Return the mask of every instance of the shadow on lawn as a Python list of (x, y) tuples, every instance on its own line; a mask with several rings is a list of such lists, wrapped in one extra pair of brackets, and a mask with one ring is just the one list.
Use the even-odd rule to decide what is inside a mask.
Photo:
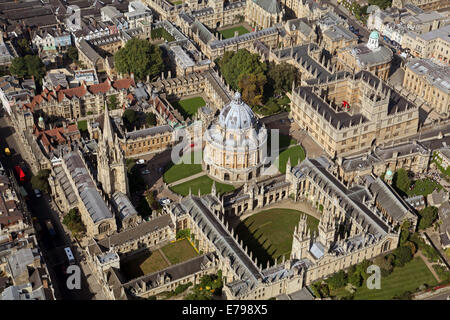
[(252, 252), (254, 257), (257, 257), (258, 263), (263, 265), (264, 268), (269, 260), (271, 266), (275, 261), (272, 256), (276, 251), (275, 247), (271, 254), (269, 251), (272, 247), (271, 243), (266, 249), (264, 246), (268, 241), (267, 237), (261, 242), (259, 241), (263, 235), (262, 233), (258, 236), (256, 235), (257, 229), (252, 233), (250, 230), (254, 222), (252, 222), (247, 226), (242, 222), (236, 227), (236, 232), (240, 241), (242, 239), (244, 246), (248, 246), (248, 250)]
[(143, 271), (140, 267), (146, 260), (150, 258), (153, 252), (147, 249), (140, 252), (127, 257), (120, 262), (120, 268), (121, 272), (127, 280), (131, 280), (144, 275)]

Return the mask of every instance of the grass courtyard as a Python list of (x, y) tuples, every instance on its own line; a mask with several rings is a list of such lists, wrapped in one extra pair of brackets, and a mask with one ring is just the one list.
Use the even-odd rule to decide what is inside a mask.
[(193, 97), (191, 98), (183, 99), (172, 103), (175, 108), (177, 108), (184, 117), (188, 117), (192, 118), (197, 112), (198, 109), (206, 105), (206, 104), (205, 100), (201, 97)]
[(388, 276), (381, 279), (381, 290), (369, 290), (366, 285), (356, 290), (355, 296), (355, 300), (389, 300), (408, 291), (413, 291), (422, 285), (425, 284), (432, 286), (438, 283), (421, 258), (417, 257), (408, 263), (403, 267), (398, 267)]
[(177, 264), (195, 257), (198, 256), (198, 253), (187, 239), (183, 239), (167, 245), (161, 249), (164, 254), (170, 262), (172, 264)]
[(414, 187), (410, 190), (407, 192), (409, 196), (422, 195), (426, 197), (426, 196), (430, 194), (435, 190), (440, 191), (443, 187), (439, 183), (434, 181), (430, 179), (421, 179), (414, 182)]
[[(209, 194), (211, 191), (213, 180), (205, 175), (192, 180), (187, 181), (169, 188), (172, 190), (172, 191), (181, 195), (185, 196), (189, 194), (190, 187), (193, 195), (198, 195), (199, 189), (201, 194)], [(216, 189), (219, 194), (221, 194), (232, 191), (236, 188), (231, 185), (216, 182)]]
[[(198, 152), (194, 153), (185, 154), (182, 158), (178, 164), (172, 165), (164, 172), (163, 179), (165, 183), (169, 184), (196, 174), (202, 171), (201, 163), (197, 164), (194, 164), (194, 160)], [(190, 161), (184, 161), (190, 159), (187, 157), (191, 157)], [(201, 159), (202, 155), (200, 155), (200, 163), (202, 158)], [(183, 163), (185, 162), (191, 162), (189, 163)]]
[[(270, 209), (253, 215), (246, 219), (237, 226), (236, 231), (239, 237), (249, 248), (261, 263), (265, 266), (268, 260), (272, 263), (276, 258), (280, 262), (283, 255), (288, 259), (292, 248), (292, 235), (295, 227), (298, 223), (300, 219), (305, 213), (296, 210), (288, 209)], [(317, 230), (319, 220), (308, 215), (307, 220), (308, 227), (312, 230)]]
[(281, 152), (278, 158), (279, 162), (278, 167), (281, 173), (286, 173), (286, 165), (289, 158), (290, 158), (292, 168), (293, 167), (295, 166), (299, 163), (305, 159), (306, 155), (304, 149), (300, 146), (295, 146), (287, 149)]
[(87, 120), (80, 120), (82, 121), (78, 121), (77, 126), (80, 131), (87, 131)]
[[(127, 259), (123, 262), (121, 262), (121, 270), (125, 277), (130, 280), (148, 274), (153, 273), (166, 268), (171, 265), (180, 263), (198, 256), (197, 252), (187, 239), (183, 239), (166, 245), (159, 250), (151, 251), (146, 251), (139, 253), (132, 257)], [(170, 263), (170, 264), (166, 262), (166, 258)]]
[(152, 273), (168, 267), (169, 265), (165, 260), (162, 255), (159, 251), (155, 251), (151, 252), (148, 251), (137, 254), (134, 258), (128, 259), (123, 263), (121, 263), (121, 270), (127, 279), (133, 279), (143, 275)]
[(238, 27), (233, 27), (229, 28), (219, 31), (220, 35), (221, 34), (224, 39), (233, 38), (236, 31), (238, 32), (238, 35), (242, 35), (251, 32), (242, 26), (236, 26)]

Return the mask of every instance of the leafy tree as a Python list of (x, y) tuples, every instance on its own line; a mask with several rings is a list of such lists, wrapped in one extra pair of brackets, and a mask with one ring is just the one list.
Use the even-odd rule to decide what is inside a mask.
[(67, 56), (74, 62), (78, 61), (78, 49), (74, 46), (70, 46), (67, 50)]
[(395, 265), (398, 266), (402, 267), (403, 266), (408, 262), (412, 260), (413, 256), (412, 255), (411, 248), (408, 246), (400, 246), (402, 247), (398, 247), (394, 252), (395, 259), (394, 262)]
[(419, 229), (425, 229), (429, 227), (437, 220), (438, 216), (438, 208), (431, 206), (429, 206), (419, 211), (420, 217), (419, 225)]
[(41, 60), (38, 55), (27, 55), (24, 57), (18, 57), (13, 59), (11, 64), (10, 69), (11, 74), (18, 76), (20, 78), (22, 78), (34, 76), (36, 81), (40, 81), (45, 74), (45, 66)]
[(123, 114), (122, 117), (124, 123), (128, 130), (132, 130), (134, 127), (134, 126), (136, 119), (136, 112), (132, 109), (126, 109)]
[(156, 115), (153, 113), (147, 113), (146, 116), (146, 122), (148, 126), (155, 126), (157, 123)]
[(383, 10), (389, 7), (391, 7), (392, 3), (392, 0), (370, 0), (368, 1), (369, 5), (377, 5), (381, 9)]
[(267, 75), (268, 79), (268, 83), (273, 86), (275, 94), (278, 94), (290, 91), (292, 87), (292, 82), (297, 81), (298, 75), (296, 68), (292, 65), (285, 62), (278, 64), (271, 62), (269, 68)]
[(50, 170), (46, 169), (45, 169), (38, 171), (37, 175), (33, 176), (32, 175), (31, 182), (33, 189), (38, 189), (47, 193), (48, 193), (50, 189), (48, 181), (48, 178), (50, 174)]
[(410, 235), (410, 231), (409, 230), (411, 226), (411, 222), (408, 220), (407, 220), (402, 224), (401, 228), (400, 237), (400, 245), (402, 245), (408, 240)]
[(32, 51), (28, 40), (24, 38), (22, 38), (17, 41), (18, 48), (21, 56), (23, 56), (27, 55), (32, 54)]
[(120, 73), (134, 73), (135, 78), (142, 80), (148, 75), (152, 78), (154, 78), (160, 74), (164, 70), (164, 66), (161, 49), (156, 45), (151, 44), (146, 40), (134, 38), (125, 43), (127, 44), (117, 52), (114, 57), (116, 70)]
[(238, 90), (240, 77), (241, 75), (258, 74), (264, 74), (267, 68), (267, 66), (259, 60), (260, 58), (258, 54), (253, 54), (245, 49), (241, 49), (236, 52), (227, 51), (219, 61), (218, 63), (222, 74), (226, 81), (234, 90)]
[(259, 73), (257, 74), (243, 74), (239, 76), (239, 80), (238, 85), (242, 92), (242, 99), (247, 103), (251, 105), (261, 105), (262, 103), (264, 86), (266, 82), (266, 78), (264, 74)]
[(26, 60), (22, 57), (17, 57), (12, 60), (10, 67), (10, 71), (12, 75), (15, 75), (19, 77), (20, 78), (25, 78), (27, 75), (27, 69), (25, 61)]
[(335, 289), (340, 288), (346, 285), (347, 283), (347, 274), (342, 270), (340, 270), (340, 271), (334, 274), (326, 280), (327, 283), (331, 289)]
[(386, 256), (381, 256), (377, 257), (374, 261), (374, 264), (380, 267), (382, 276), (386, 276), (390, 274), (393, 270), (393, 264), (394, 256), (392, 255), (388, 255)]
[(156, 198), (155, 192), (153, 191), (148, 190), (146, 193), (146, 197), (147, 201), (148, 202), (151, 209), (156, 211), (161, 209), (162, 208), (159, 202)]
[(79, 213), (77, 208), (73, 208), (64, 216), (63, 220), (63, 224), (67, 226), (70, 231), (75, 235), (85, 231), (85, 227), (81, 219), (81, 215)]
[(356, 287), (360, 287), (362, 285), (362, 281), (363, 279), (360, 272), (353, 272), (348, 274), (348, 282), (354, 286)]
[(108, 108), (112, 110), (117, 109), (118, 105), (118, 103), (116, 95), (111, 95), (110, 97), (109, 95), (108, 102)]

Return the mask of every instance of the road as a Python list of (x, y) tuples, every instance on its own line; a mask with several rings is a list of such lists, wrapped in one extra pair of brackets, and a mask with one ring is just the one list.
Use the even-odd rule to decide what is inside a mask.
[[(0, 118), (0, 144), (2, 151), (8, 146), (12, 152), (12, 156), (7, 156), (1, 152), (1, 161), (5, 169), (11, 169), (16, 165), (21, 165), (25, 170), (28, 181), (23, 184), (28, 194), (28, 199), (25, 204), (27, 210), (30, 212), (31, 216), (41, 228), (40, 232), (37, 232), (38, 244), (48, 268), (55, 292), (56, 299), (73, 300), (90, 300), (94, 295), (90, 292), (86, 277), (82, 271), (81, 276), (81, 290), (68, 290), (65, 284), (67, 276), (63, 271), (68, 264), (64, 248), (70, 246), (76, 257), (77, 255), (76, 243), (72, 243), (70, 237), (65, 231), (59, 218), (58, 212), (51, 200), (51, 197), (45, 194), (40, 198), (36, 198), (32, 189), (30, 181), (31, 171), (25, 151), (21, 150), (21, 145), (17, 136), (9, 123), (9, 119), (5, 115)], [(51, 236), (44, 222), (50, 220), (54, 228), (56, 234)]]

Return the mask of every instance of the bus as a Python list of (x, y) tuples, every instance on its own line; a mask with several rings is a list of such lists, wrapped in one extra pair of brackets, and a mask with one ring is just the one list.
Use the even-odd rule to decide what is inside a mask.
[(75, 264), (75, 259), (70, 248), (71, 247), (68, 247), (64, 248), (66, 255), (68, 259), (68, 261), (70, 265)]

